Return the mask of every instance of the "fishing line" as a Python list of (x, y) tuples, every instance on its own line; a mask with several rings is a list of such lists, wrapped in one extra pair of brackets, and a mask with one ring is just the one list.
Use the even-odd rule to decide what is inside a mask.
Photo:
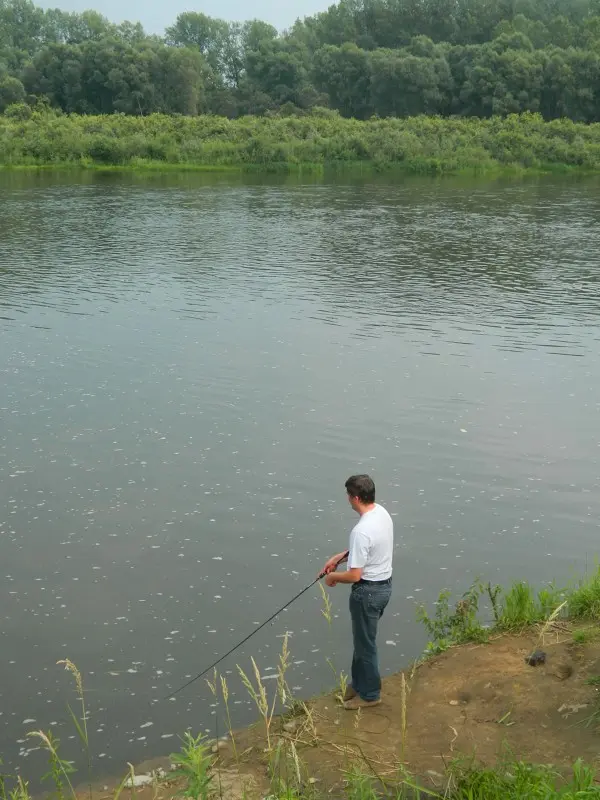
[[(162, 699), (167, 701), (215, 668), (219, 664), (234, 652), (274, 619), (287, 608), (309, 590), (328, 573), (324, 571), (319, 574), (317, 578), (304, 588), (260, 625), (231, 649), (203, 671), (187, 682), (170, 694)], [(349, 552), (347, 552), (335, 563), (335, 569), (348, 557)]]

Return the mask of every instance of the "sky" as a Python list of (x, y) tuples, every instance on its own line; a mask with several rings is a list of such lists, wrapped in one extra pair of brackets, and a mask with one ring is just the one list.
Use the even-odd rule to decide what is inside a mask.
[(65, 11), (83, 11), (90, 8), (101, 13), (115, 23), (127, 20), (134, 22), (141, 21), (148, 33), (162, 34), (165, 28), (174, 22), (178, 14), (187, 11), (195, 11), (232, 21), (241, 21), (254, 18), (262, 19), (274, 25), (280, 30), (290, 26), (299, 17), (307, 16), (326, 9), (335, 0), (253, 0), (249, 3), (242, 0), (172, 0), (168, 3), (163, 0), (43, 0), (35, 4), (45, 8), (58, 7)]

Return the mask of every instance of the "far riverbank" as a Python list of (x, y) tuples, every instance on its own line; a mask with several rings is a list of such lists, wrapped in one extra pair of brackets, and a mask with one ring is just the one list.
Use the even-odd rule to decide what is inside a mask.
[(100, 116), (65, 115), (48, 111), (27, 113), (24, 118), (0, 115), (0, 167), (123, 168), (139, 170), (306, 172), (361, 170), (407, 174), (538, 174), (568, 172), (595, 173), (600, 171), (600, 124), (587, 125), (566, 120), (545, 121), (538, 115), (528, 113), (492, 119), (425, 117), (362, 120), (346, 119), (324, 109), (299, 117), (246, 117), (234, 120), (214, 116), (176, 117), (158, 114), (136, 117), (119, 114)]

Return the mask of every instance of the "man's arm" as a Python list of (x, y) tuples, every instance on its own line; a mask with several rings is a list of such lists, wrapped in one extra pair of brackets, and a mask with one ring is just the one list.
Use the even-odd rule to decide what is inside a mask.
[(334, 586), (339, 583), (352, 584), (361, 580), (363, 568), (352, 568), (345, 571), (328, 574), (326, 578), (326, 583), (330, 586)]
[(339, 565), (347, 560), (349, 555), (349, 551), (344, 551), (331, 557), (326, 563), (322, 570), (321, 574), (329, 574), (335, 571)]
[(363, 571), (368, 561), (370, 543), (367, 537), (360, 531), (356, 531), (351, 540), (351, 549), (348, 554), (348, 560), (349, 568), (344, 572), (334, 572), (326, 576), (326, 584), (331, 587), (335, 586), (339, 583), (350, 584), (354, 584), (361, 580)]

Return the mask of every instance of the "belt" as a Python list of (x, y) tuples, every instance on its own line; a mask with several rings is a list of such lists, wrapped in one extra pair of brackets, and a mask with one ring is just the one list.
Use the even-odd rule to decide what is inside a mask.
[(362, 579), (355, 583), (365, 585), (386, 585), (391, 584), (392, 580), (391, 577), (387, 579), (379, 581), (374, 581)]

